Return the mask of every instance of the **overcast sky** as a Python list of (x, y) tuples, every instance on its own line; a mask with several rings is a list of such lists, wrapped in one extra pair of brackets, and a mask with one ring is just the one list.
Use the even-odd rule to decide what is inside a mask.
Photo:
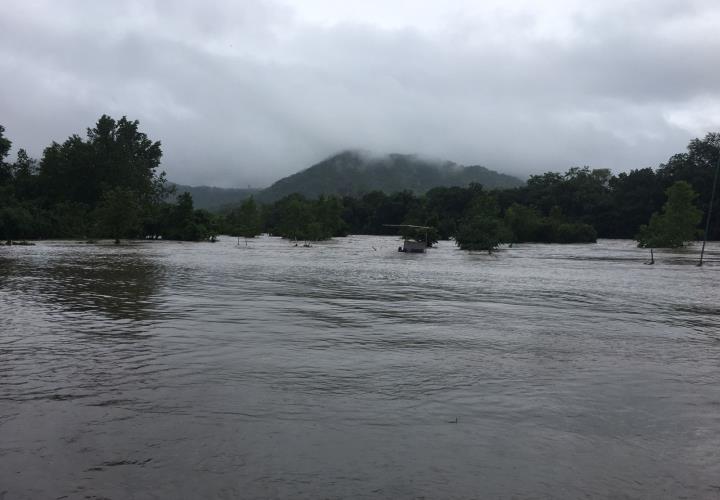
[(519, 176), (582, 165), (620, 170), (656, 165), (684, 149), (689, 139), (720, 129), (720, 0), (443, 0), (275, 0), (60, 1), (7, 0), (0, 6), (0, 121), (12, 141), (38, 158), (51, 140), (62, 141), (73, 133), (83, 134), (103, 113), (140, 120), (142, 130), (163, 143), (163, 167), (175, 182), (227, 186), (264, 186), (344, 148), (359, 148), (376, 152), (418, 153), (466, 164), (479, 164)]

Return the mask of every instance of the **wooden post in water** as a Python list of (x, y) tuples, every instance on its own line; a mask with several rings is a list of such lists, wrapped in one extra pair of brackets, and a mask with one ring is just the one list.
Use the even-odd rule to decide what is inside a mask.
[(702, 245), (700, 259), (697, 265), (698, 267), (702, 266), (703, 262), (704, 252), (709, 233), (711, 217), (712, 217), (712, 211), (714, 200), (718, 179), (718, 173), (720, 170), (720, 151), (719, 153), (715, 171), (714, 178), (711, 195), (710, 203), (708, 209), (706, 220), (706, 224), (703, 243)]

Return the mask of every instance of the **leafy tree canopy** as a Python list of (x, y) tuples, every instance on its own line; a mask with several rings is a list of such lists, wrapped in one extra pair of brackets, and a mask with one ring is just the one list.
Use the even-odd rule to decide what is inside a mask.
[(660, 213), (653, 214), (648, 225), (642, 225), (636, 238), (640, 247), (649, 248), (674, 248), (683, 246), (687, 242), (693, 240), (697, 237), (697, 226), (702, 217), (702, 212), (693, 204), (698, 195), (687, 181), (678, 181), (666, 190), (667, 200)]
[(44, 151), (39, 168), (39, 180), (50, 203), (69, 201), (83, 203), (93, 208), (102, 200), (105, 192), (120, 187), (134, 191), (143, 203), (159, 202), (164, 196), (165, 185), (164, 178), (165, 174), (157, 172), (162, 155), (160, 142), (152, 142), (145, 133), (139, 131), (139, 121), (130, 121), (125, 116), (117, 121), (104, 114), (94, 127), (87, 130), (87, 140), (74, 135), (61, 144), (54, 142)]

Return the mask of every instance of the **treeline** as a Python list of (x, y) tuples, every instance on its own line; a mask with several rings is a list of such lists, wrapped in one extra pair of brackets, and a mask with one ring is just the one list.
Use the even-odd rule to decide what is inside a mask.
[[(642, 246), (676, 246), (699, 237), (707, 218), (715, 168), (719, 158), (720, 134), (709, 134), (704, 139), (691, 140), (686, 153), (677, 154), (656, 169), (644, 168), (613, 176), (608, 169), (572, 168), (563, 174), (554, 172), (531, 176), (526, 185), (518, 188), (488, 191), (476, 183), (467, 187), (438, 187), (420, 196), (408, 191), (389, 194), (377, 191), (358, 197), (306, 199), (295, 193), (273, 204), (259, 207), (251, 202), (254, 212), (255, 230), (297, 239), (320, 239), (348, 234), (394, 235), (399, 231), (393, 224), (432, 226), (431, 240), (454, 238), (463, 248), (487, 250), (503, 243), (539, 242), (574, 243), (594, 242), (598, 238), (615, 238), (638, 239)], [(220, 225), (224, 233), (239, 234), (236, 223), (246, 217), (237, 209), (226, 211)], [(720, 202), (713, 207), (709, 239), (720, 239)], [(683, 207), (673, 200), (681, 198)]]
[(94, 127), (87, 130), (86, 139), (74, 134), (61, 144), (54, 142), (45, 149), (39, 161), (30, 158), (21, 148), (14, 163), (6, 161), (12, 143), (4, 134), (4, 128), (0, 125), (0, 240), (59, 238), (131, 238), (146, 237), (185, 240), (204, 240), (218, 233), (217, 217), (205, 211), (193, 209), (192, 197), (181, 194), (173, 204), (165, 202), (169, 192), (164, 172), (157, 172), (162, 155), (160, 142), (153, 142), (139, 130), (139, 123), (122, 118), (118, 120), (103, 115)]
[[(466, 244), (467, 248), (487, 249), (485, 241), (510, 242), (594, 242), (598, 236), (592, 226), (575, 221), (563, 215), (557, 206), (546, 216), (534, 209), (514, 203), (504, 211), (498, 201), (498, 192), (485, 190), (479, 183), (469, 187), (435, 188), (424, 195), (416, 195), (408, 190), (390, 195), (377, 191), (358, 198), (320, 197), (316, 199), (309, 199), (297, 194), (290, 195), (272, 204), (259, 206), (250, 198), (238, 208), (227, 211), (219, 217), (219, 227), (226, 234), (250, 237), (265, 232), (291, 239), (315, 241), (350, 234), (396, 235), (398, 231), (397, 225), (430, 226), (428, 236), (430, 242), (455, 237), (459, 242), (477, 237), (475, 244)], [(405, 230), (404, 236), (425, 239), (426, 230), (419, 230), (414, 234)]]
[[(664, 216), (668, 189), (680, 183), (687, 186), (685, 198), (701, 214), (687, 219), (695, 222), (689, 231), (695, 235), (704, 224), (711, 195), (714, 169), (720, 155), (720, 133), (691, 141), (686, 152), (675, 155), (656, 169), (644, 168), (614, 175), (607, 169), (573, 168), (562, 174), (553, 172), (532, 176), (523, 187), (490, 191), (475, 183), (467, 187), (439, 187), (419, 195), (407, 190), (391, 194), (375, 191), (359, 197), (323, 197), (308, 199), (295, 193), (270, 204), (261, 205), (251, 198), (240, 205), (217, 214), (194, 209), (191, 195), (184, 193), (168, 204), (168, 182), (158, 169), (162, 153), (159, 142), (153, 142), (138, 130), (138, 122), (102, 116), (84, 139), (74, 135), (62, 144), (52, 143), (37, 162), (20, 149), (14, 162), (5, 161), (11, 145), (0, 126), (0, 239), (106, 237), (118, 239), (144, 237), (201, 241), (219, 234), (250, 237), (266, 232), (291, 239), (314, 241), (350, 234), (398, 235), (397, 225), (431, 226), (430, 240), (453, 238), (465, 249), (490, 249), (502, 242), (592, 242), (599, 238), (637, 238), (642, 226), (648, 224), (657, 234), (660, 227), (670, 227), (671, 215)], [(715, 204), (710, 239), (720, 239), (720, 203)], [(648, 245), (670, 236), (652, 237), (646, 228), (641, 243)], [(657, 214), (655, 224), (650, 224), (653, 214)]]

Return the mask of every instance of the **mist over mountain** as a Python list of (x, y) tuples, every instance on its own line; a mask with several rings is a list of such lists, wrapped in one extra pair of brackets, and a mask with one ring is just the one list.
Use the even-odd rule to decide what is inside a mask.
[(225, 206), (237, 204), (249, 197), (259, 193), (261, 189), (235, 188), (224, 188), (208, 186), (192, 186), (173, 183), (168, 183), (175, 186), (175, 193), (169, 197), (169, 200), (174, 201), (176, 197), (184, 192), (189, 192), (192, 196), (195, 208), (217, 211)]
[(376, 155), (368, 152), (348, 150), (334, 155), (301, 171), (281, 179), (264, 189), (226, 188), (207, 186), (192, 186), (173, 183), (177, 191), (171, 198), (188, 191), (193, 197), (195, 207), (216, 211), (225, 206), (234, 205), (251, 196), (262, 202), (273, 202), (289, 194), (298, 193), (311, 199), (321, 195), (358, 196), (373, 191), (382, 191), (388, 194), (405, 190), (421, 194), (435, 187), (467, 186), (472, 183), (482, 184), (486, 189), (518, 187), (525, 183), (520, 179), (479, 166), (464, 166), (452, 162), (425, 158), (416, 155), (402, 154)]
[(323, 195), (356, 196), (376, 190), (388, 193), (406, 190), (421, 194), (437, 186), (466, 186), (472, 183), (478, 183), (489, 189), (496, 188), (508, 188), (523, 185), (523, 181), (515, 177), (493, 171), (481, 166), (465, 166), (446, 161), (429, 159), (405, 154), (374, 155), (358, 151), (344, 151), (328, 158), (304, 170), (279, 180), (258, 194), (258, 200), (265, 202), (271, 202), (293, 193), (299, 193), (311, 198)]

